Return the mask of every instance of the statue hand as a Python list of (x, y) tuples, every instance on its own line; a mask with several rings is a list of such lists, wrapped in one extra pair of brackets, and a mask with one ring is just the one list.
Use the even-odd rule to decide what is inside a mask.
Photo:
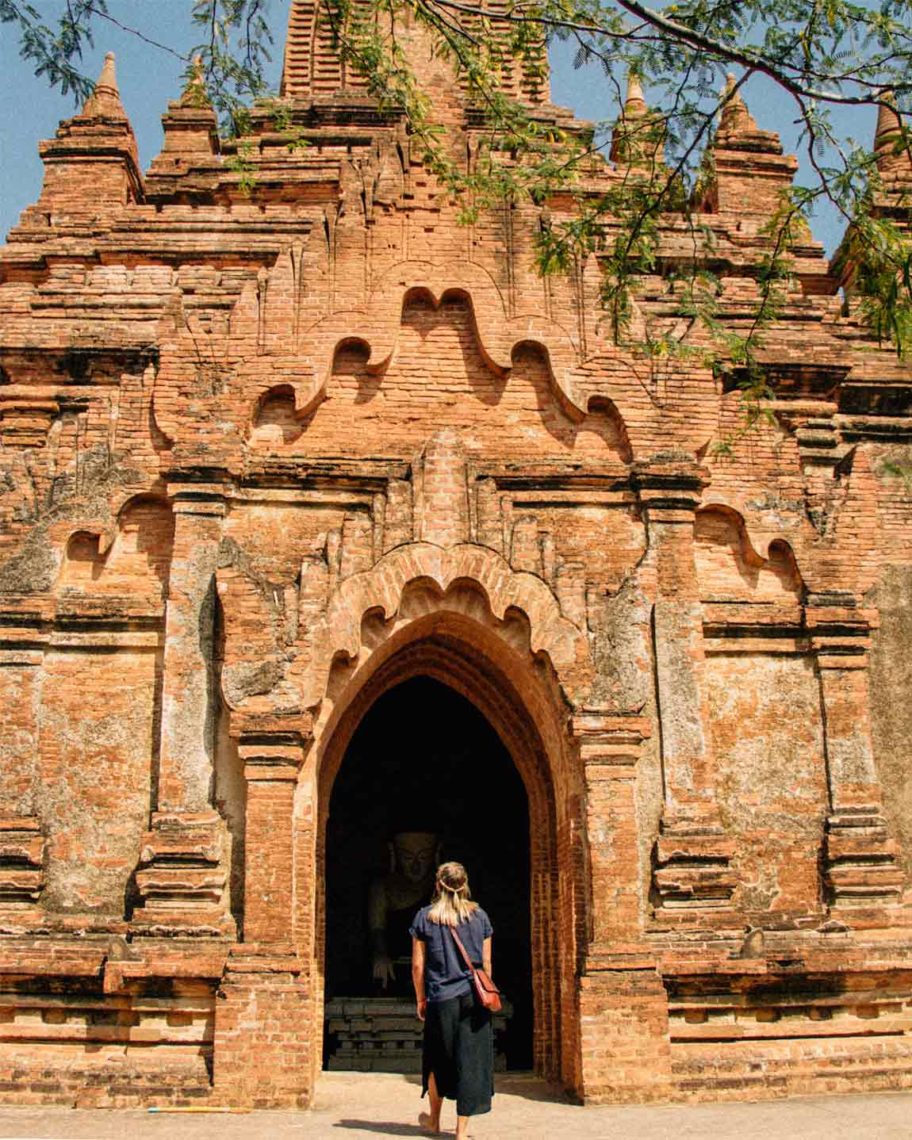
[(373, 976), (374, 980), (379, 982), (384, 989), (389, 982), (395, 980), (395, 971), (393, 963), (388, 955), (379, 955), (374, 958), (373, 965)]

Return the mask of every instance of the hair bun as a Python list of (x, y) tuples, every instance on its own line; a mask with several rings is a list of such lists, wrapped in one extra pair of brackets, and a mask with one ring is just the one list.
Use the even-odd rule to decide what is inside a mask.
[(467, 885), (468, 877), (464, 867), (458, 862), (449, 862), (441, 865), (438, 869), (438, 880), (443, 887), (449, 891), (456, 893), (464, 889)]
[(431, 921), (454, 926), (467, 919), (477, 908), (477, 904), (472, 903), (467, 872), (461, 863), (451, 861), (440, 864), (436, 870), (435, 889), (435, 896), (428, 915)]

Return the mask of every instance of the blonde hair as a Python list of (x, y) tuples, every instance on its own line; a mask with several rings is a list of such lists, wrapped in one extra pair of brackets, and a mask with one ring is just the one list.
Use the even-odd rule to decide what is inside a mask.
[(455, 926), (467, 920), (477, 908), (477, 904), (471, 900), (467, 873), (463, 865), (457, 862), (446, 862), (437, 868), (436, 877), (435, 893), (427, 918), (437, 924)]

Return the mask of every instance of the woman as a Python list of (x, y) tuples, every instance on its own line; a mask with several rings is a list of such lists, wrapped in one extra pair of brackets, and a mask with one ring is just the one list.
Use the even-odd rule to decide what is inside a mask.
[(491, 973), (492, 926), (486, 913), (471, 899), (466, 869), (458, 862), (446, 862), (437, 869), (433, 902), (417, 912), (410, 931), (412, 938), (412, 976), (416, 994), (418, 1018), (425, 1022), (423, 1053), (423, 1090), (430, 1096), (430, 1112), (419, 1115), (419, 1124), (428, 1132), (439, 1133), (443, 1098), (456, 1099), (457, 1116), (456, 1140), (467, 1140), (469, 1117), (490, 1111), (493, 1092), (493, 1033), (490, 1013), (476, 1000), (471, 974), (452, 934), (455, 930), (472, 962)]

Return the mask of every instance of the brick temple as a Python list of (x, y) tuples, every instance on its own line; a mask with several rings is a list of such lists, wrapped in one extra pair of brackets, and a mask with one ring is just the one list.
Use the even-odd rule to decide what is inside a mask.
[[(315, 0), (293, 3), (281, 92), (288, 116), (258, 105), (244, 141), (222, 139), (199, 78), (165, 110), (163, 151), (143, 174), (110, 57), (86, 106), (41, 145), (45, 186), (0, 250), (0, 1090), (7, 1101), (307, 1106), (322, 1066), (413, 1060), (417, 1026), (371, 985), (364, 904), (397, 829), (433, 831), (447, 857), (462, 858), (495, 925), (495, 968), (510, 999), (500, 1062), (551, 1078), (588, 1102), (912, 1088), (912, 779), (912, 485), (912, 370), (861, 323), (850, 244), (831, 264), (809, 231), (788, 249), (793, 268), (780, 316), (761, 344), (770, 418), (744, 432), (742, 379), (694, 324), (689, 355), (648, 354), (643, 344), (689, 332), (678, 276), (694, 259), (693, 221), (713, 234), (704, 262), (721, 281), (720, 323), (742, 333), (752, 323), (769, 222), (798, 165), (735, 95), (711, 138), (711, 176), (690, 216), (666, 214), (655, 269), (639, 279), (630, 334), (616, 343), (601, 308), (599, 256), (545, 279), (535, 270), (536, 235), (576, 209), (571, 197), (492, 208), (465, 226), (415, 152), (401, 116), (382, 111), (340, 59)], [(413, 27), (402, 33), (460, 161), (472, 166), (488, 140), (485, 118)], [(894, 148), (896, 116), (884, 109), (878, 125), (877, 209), (907, 225), (912, 161)], [(538, 81), (517, 72), (504, 81), (543, 126), (586, 133)], [(579, 193), (596, 196), (630, 178), (636, 147), (588, 166)], [(650, 112), (632, 83), (617, 138)]]

